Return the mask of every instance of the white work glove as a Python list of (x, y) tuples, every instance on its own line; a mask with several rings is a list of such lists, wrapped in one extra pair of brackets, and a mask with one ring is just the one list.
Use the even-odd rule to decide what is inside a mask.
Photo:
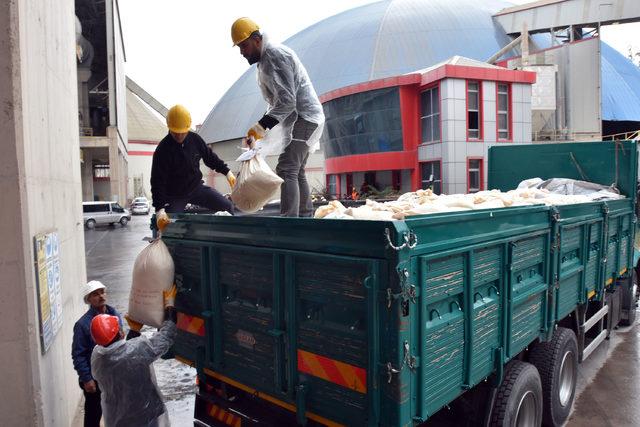
[(247, 136), (248, 138), (252, 138), (255, 140), (263, 139), (265, 135), (266, 131), (262, 125), (259, 122), (255, 124), (247, 131)]
[(234, 174), (230, 171), (226, 174), (227, 180), (232, 190), (235, 187), (236, 183), (236, 178)]
[(166, 213), (164, 208), (163, 208), (156, 212), (156, 225), (159, 231), (162, 232), (170, 222), (170, 220), (168, 214)]

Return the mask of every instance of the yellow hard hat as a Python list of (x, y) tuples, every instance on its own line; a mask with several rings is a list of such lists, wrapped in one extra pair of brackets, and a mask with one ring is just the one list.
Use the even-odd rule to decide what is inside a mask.
[(252, 20), (246, 17), (243, 17), (236, 20), (233, 24), (231, 28), (231, 35), (233, 43), (233, 46), (236, 46), (251, 36), (252, 33), (259, 30), (259, 26)]
[(189, 131), (191, 127), (192, 122), (190, 113), (184, 106), (180, 105), (175, 105), (169, 109), (166, 118), (166, 122), (168, 127), (170, 131), (177, 133), (185, 133)]

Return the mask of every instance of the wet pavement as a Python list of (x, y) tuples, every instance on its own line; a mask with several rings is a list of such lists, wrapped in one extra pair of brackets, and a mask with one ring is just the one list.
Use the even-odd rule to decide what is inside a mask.
[[(637, 366), (640, 359), (640, 329), (637, 324), (632, 327), (620, 328), (592, 354), (590, 358), (580, 365), (576, 399), (573, 410), (565, 427), (602, 426), (640, 426), (640, 407), (635, 399), (640, 393), (640, 371)], [(136, 256), (148, 243), (142, 239), (151, 235), (149, 224), (150, 216), (134, 216), (127, 226), (101, 227), (85, 231), (85, 246), (88, 280), (96, 279), (102, 281), (107, 287), (109, 304), (114, 306), (120, 313), (126, 313), (133, 266)], [(160, 360), (154, 364), (159, 387), (165, 399), (173, 427), (193, 425), (193, 410), (195, 387), (195, 370), (173, 360)], [(154, 329), (145, 327), (143, 333), (150, 335)]]
[[(100, 280), (107, 288), (108, 304), (114, 306), (123, 316), (127, 311), (133, 267), (136, 257), (148, 243), (143, 238), (152, 236), (149, 227), (150, 215), (132, 216), (132, 220), (125, 228), (117, 224), (113, 226), (99, 226), (92, 230), (85, 230), (85, 247), (87, 276), (88, 280)], [(196, 370), (174, 360), (158, 360), (154, 365), (158, 385), (164, 397), (172, 426), (176, 427), (193, 425), (193, 416)], [(149, 336), (156, 330), (146, 326), (141, 332)]]

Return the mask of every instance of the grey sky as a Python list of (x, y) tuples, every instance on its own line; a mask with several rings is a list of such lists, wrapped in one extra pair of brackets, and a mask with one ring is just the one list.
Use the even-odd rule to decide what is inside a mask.
[[(232, 45), (230, 37), (230, 26), (237, 17), (250, 16), (276, 41), (282, 41), (316, 22), (346, 10), (373, 2), (372, 0), (332, 0), (312, 1), (288, 0), (266, 1), (246, 0), (234, 2), (207, 0), (119, 0), (119, 4), (127, 58), (126, 71), (129, 76), (166, 106), (181, 103), (190, 108), (195, 125), (201, 123), (222, 95), (248, 67), (247, 62)], [(639, 23), (604, 27), (602, 33), (603, 39), (626, 56), (630, 46), (636, 52), (640, 50), (640, 40), (632, 34), (638, 34)], [(511, 0), (515, 4), (529, 3), (525, 0)]]

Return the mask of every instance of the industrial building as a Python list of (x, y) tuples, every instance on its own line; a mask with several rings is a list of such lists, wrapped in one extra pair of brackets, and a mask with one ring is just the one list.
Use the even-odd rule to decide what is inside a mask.
[[(307, 163), (307, 175), (312, 188), (340, 197), (365, 184), (404, 191), (431, 186), (446, 192), (476, 191), (486, 187), (486, 148), (495, 143), (598, 140), (607, 135), (640, 129), (640, 69), (599, 39), (599, 25), (631, 21), (640, 14), (634, 2), (625, 2), (625, 7), (588, 8), (583, 12), (584, 2), (571, 0), (534, 2), (518, 8), (501, 1), (387, 0), (355, 8), (319, 22), (283, 42), (299, 55), (325, 108), (327, 121), (321, 147)], [(256, 85), (254, 65), (229, 89), (212, 110), (198, 133), (235, 169), (241, 138), (267, 108)], [(474, 66), (494, 71), (447, 75), (442, 88), (441, 76), (427, 84), (417, 83), (418, 75), (440, 63), (442, 71), (457, 65), (449, 63), (457, 56), (483, 63)], [(440, 110), (430, 109), (417, 98), (440, 96)], [(523, 81), (497, 78), (526, 72), (536, 75)], [(450, 86), (458, 89), (456, 102), (446, 102)], [(209, 181), (218, 188), (226, 186), (222, 176)], [(368, 102), (378, 115), (360, 111)], [(496, 100), (509, 103), (504, 109), (496, 108)], [(438, 127), (425, 128), (436, 118), (440, 122)], [(405, 98), (410, 91), (412, 102)], [(431, 89), (437, 82), (438, 92)]]
[(124, 63), (126, 59), (117, 2), (88, 0), (75, 0), (76, 34), (78, 113), (82, 170), (83, 201), (104, 200), (112, 200), (124, 204), (127, 200), (128, 174), (127, 99), (125, 89)]

